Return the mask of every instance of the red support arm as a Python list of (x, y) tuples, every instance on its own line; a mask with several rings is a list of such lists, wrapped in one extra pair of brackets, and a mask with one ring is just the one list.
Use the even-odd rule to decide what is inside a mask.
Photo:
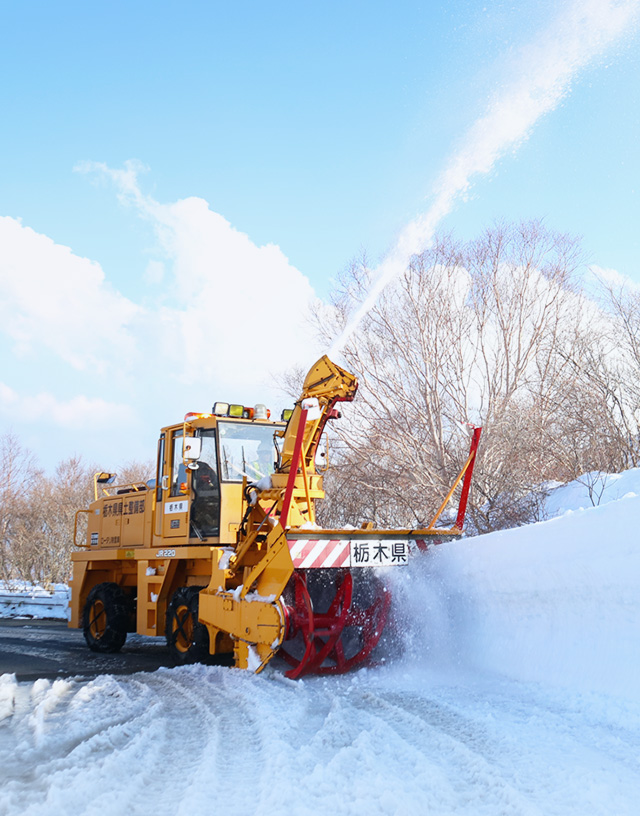
[(462, 489), (455, 526), (460, 530), (463, 529), (472, 477), (480, 436), (482, 431), (482, 427), (475, 427), (473, 432), (469, 456), (470, 460), (464, 476)]

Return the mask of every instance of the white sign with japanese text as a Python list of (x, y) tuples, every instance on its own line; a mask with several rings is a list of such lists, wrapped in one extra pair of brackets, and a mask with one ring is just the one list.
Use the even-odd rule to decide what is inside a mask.
[(360, 567), (400, 566), (408, 564), (408, 545), (406, 540), (371, 539), (373, 540), (351, 540), (350, 564), (351, 568)]
[(165, 514), (182, 513), (187, 512), (188, 508), (188, 500), (170, 501), (170, 500), (165, 502), (164, 511)]

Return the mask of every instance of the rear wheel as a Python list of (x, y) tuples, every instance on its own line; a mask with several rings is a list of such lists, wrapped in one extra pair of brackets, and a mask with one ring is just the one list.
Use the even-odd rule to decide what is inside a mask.
[(209, 635), (206, 626), (198, 621), (199, 593), (202, 587), (181, 587), (175, 591), (167, 608), (166, 621), (166, 635), (167, 643), (174, 662), (180, 665), (206, 661), (209, 655)]
[(88, 646), (93, 651), (103, 653), (111, 653), (118, 652), (122, 647), (126, 639), (128, 627), (128, 614), (127, 599), (122, 589), (115, 583), (106, 582), (96, 585), (89, 593), (83, 612), (83, 633)]

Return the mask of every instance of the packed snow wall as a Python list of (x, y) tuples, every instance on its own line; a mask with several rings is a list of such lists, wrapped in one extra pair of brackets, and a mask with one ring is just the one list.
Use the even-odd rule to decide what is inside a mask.
[(640, 535), (640, 496), (631, 495), (601, 506), (566, 512), (563, 516), (548, 521), (432, 547), (427, 557), (411, 566), (407, 581), (394, 574), (397, 628), (405, 642), (405, 659), (438, 670), (492, 673), (518, 680), (566, 685), (581, 691), (606, 692), (640, 700)]

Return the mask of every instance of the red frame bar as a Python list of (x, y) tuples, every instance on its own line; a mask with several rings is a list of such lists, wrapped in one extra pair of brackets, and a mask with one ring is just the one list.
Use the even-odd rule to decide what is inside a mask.
[(463, 529), (472, 477), (480, 436), (482, 431), (482, 427), (474, 427), (469, 456), (470, 460), (464, 476), (463, 483), (455, 525), (459, 530)]

